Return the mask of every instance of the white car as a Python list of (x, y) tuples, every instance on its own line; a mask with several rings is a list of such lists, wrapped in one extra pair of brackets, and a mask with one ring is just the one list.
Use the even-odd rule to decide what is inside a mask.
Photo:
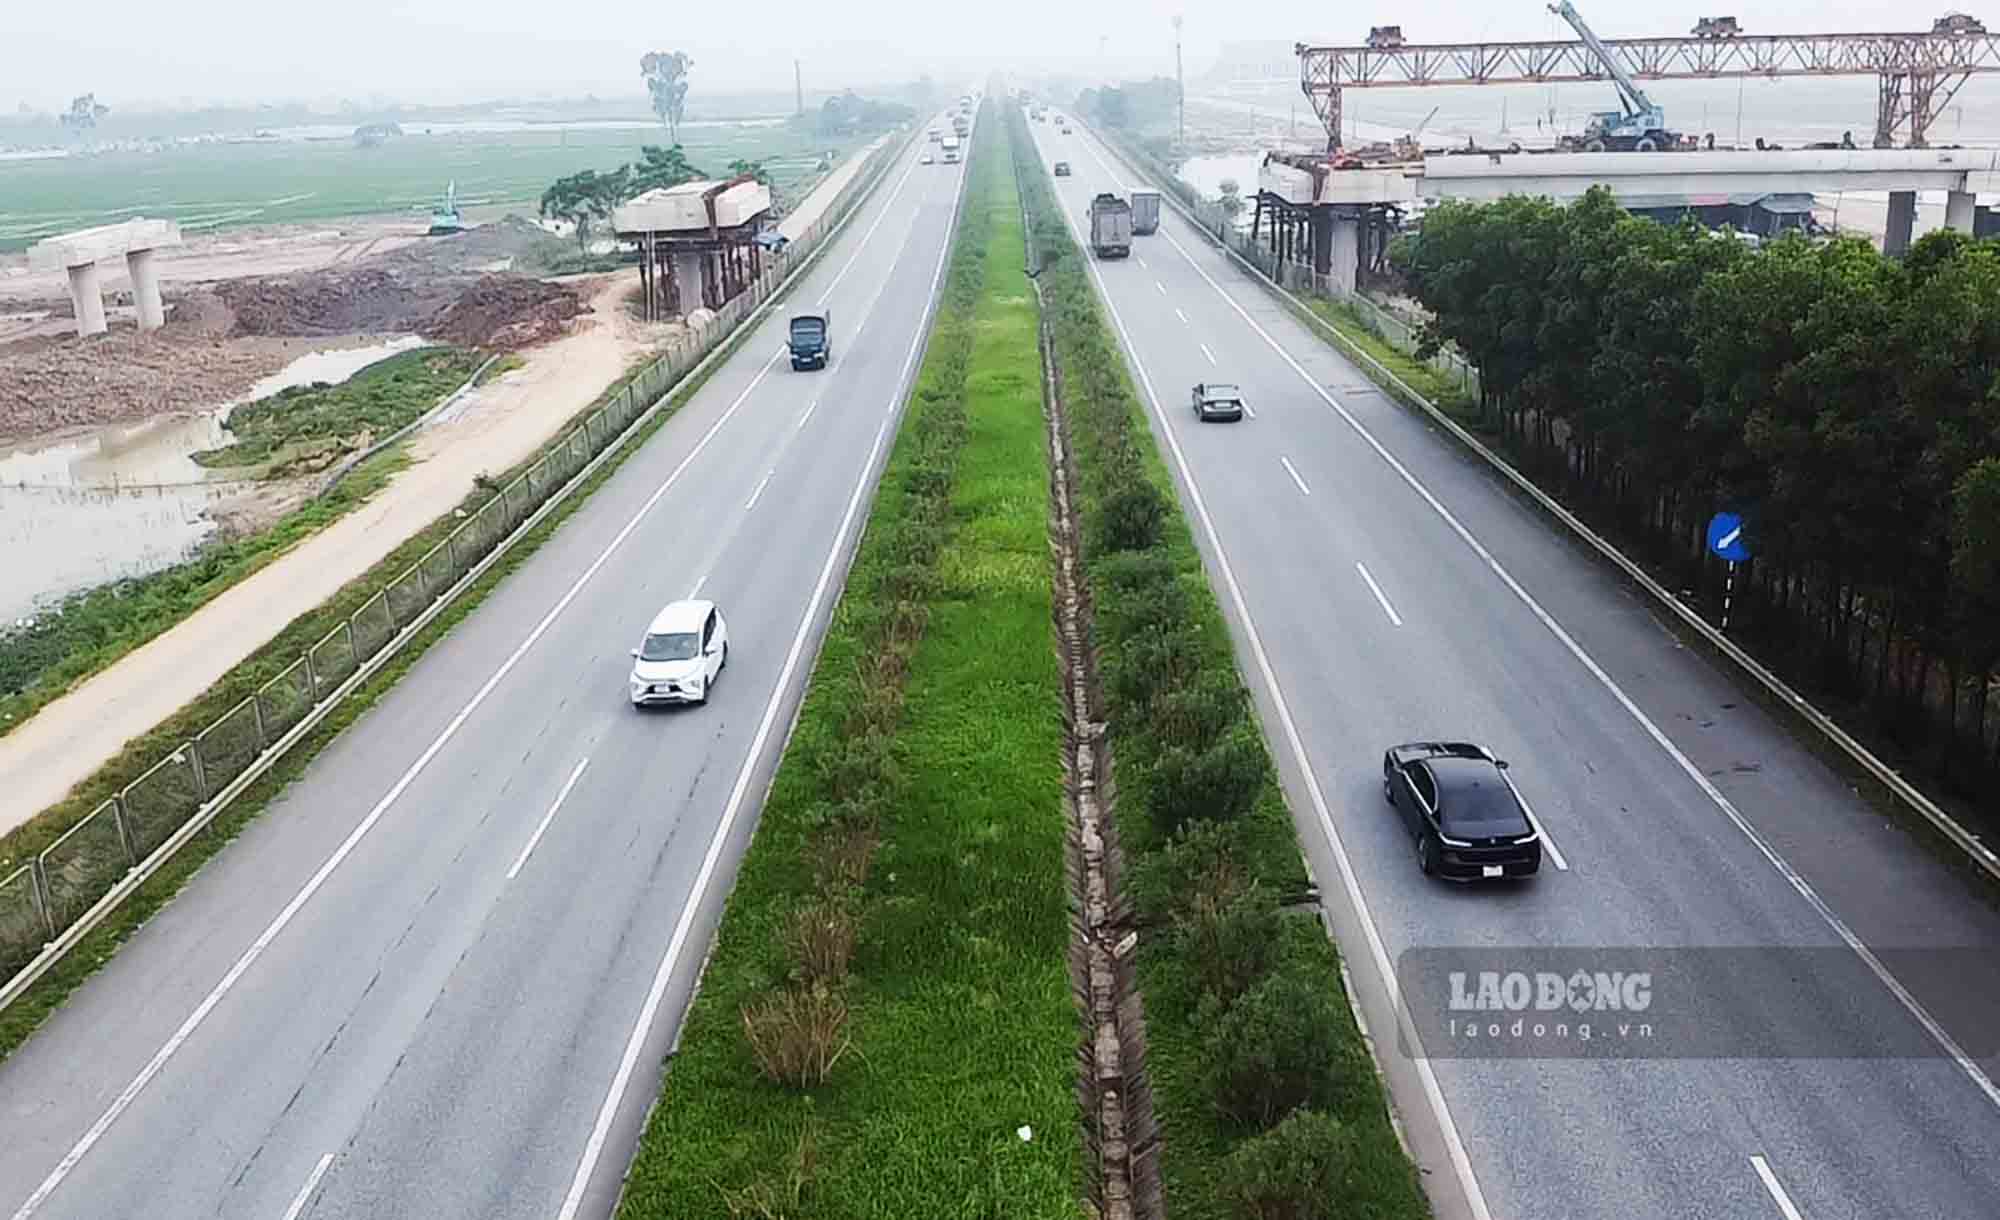
[(935, 157), (930, 151), (926, 150), (921, 154), (920, 159), (921, 164), (928, 165), (935, 163)]
[(651, 621), (640, 647), (630, 650), (634, 661), (629, 680), (630, 699), (635, 707), (658, 703), (706, 703), (710, 688), (727, 661), (728, 647), (726, 627), (713, 601), (688, 600), (670, 603)]

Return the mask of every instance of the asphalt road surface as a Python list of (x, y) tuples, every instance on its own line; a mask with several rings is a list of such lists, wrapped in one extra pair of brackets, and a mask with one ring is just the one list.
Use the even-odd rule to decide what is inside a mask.
[[(842, 580), (930, 315), (957, 206), (962, 166), (918, 165), (918, 144), (749, 343), (531, 559), (452, 632), (0, 1070), (0, 1216), (351, 1220), (603, 1216), (609, 1209)], [(707, 707), (637, 712), (627, 702), (628, 652), (661, 604), (698, 592), (723, 608), (733, 647)], [(788, 309), (817, 301), (830, 309), (835, 357), (827, 370), (794, 373), (781, 355)]]
[[(1179, 215), (1167, 208), (1160, 233), (1136, 238), (1130, 259), (1092, 261), (1215, 579), (1390, 1081), (1441, 1215), (1519, 1219), (2000, 1217), (2000, 1096), (1992, 1088), (2000, 919), (1932, 856), (1892, 827), (1754, 706), (1729, 677), (1678, 644), (1645, 601), (1445, 438), (1393, 403)], [(1819, 955), (1713, 955), (1653, 983), (1656, 1045), (1542, 1041), (1543, 1058), (1503, 1059), (1514, 1012), (1503, 1012), (1499, 1038), (1411, 1055), (1384, 977), (1408, 949), (1485, 946), (1496, 967), (1525, 959), (1503, 948), (1612, 947), (1596, 959), (1637, 969), (1661, 959), (1631, 947), (1819, 948)], [(1381, 790), (1381, 751), (1396, 741), (1465, 737), (1496, 748), (1553, 846), (1535, 882), (1497, 889), (1427, 881)], [(1076, 234), (1093, 192), (1131, 189), (1133, 174), (1090, 134), (1031, 123), (1045, 162), (1069, 160), (1074, 176), (1053, 181)], [(1237, 424), (1196, 422), (1188, 389), (1202, 379), (1240, 383), (1255, 416)], [(1902, 950), (1974, 950), (1930, 959)]]

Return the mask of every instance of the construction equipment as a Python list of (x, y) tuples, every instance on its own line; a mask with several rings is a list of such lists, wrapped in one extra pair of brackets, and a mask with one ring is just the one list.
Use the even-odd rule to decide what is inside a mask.
[(1663, 110), (1650, 100), (1627, 70), (1594, 33), (1569, 0), (1557, 0), (1548, 10), (1565, 19), (1615, 82), (1624, 110), (1592, 113), (1582, 135), (1564, 138), (1564, 147), (1586, 151), (1662, 151), (1679, 145), (1680, 136), (1666, 129)]
[(1401, 47), (1405, 40), (1399, 25), (1371, 27), (1366, 44), (1371, 48), (1382, 49)]
[(433, 210), (427, 236), (451, 235), (464, 231), (466, 226), (456, 203), (454, 179), (448, 186), (443, 205)]
[(1712, 17), (1701, 17), (1690, 33), (1694, 38), (1734, 38), (1743, 32), (1734, 16)]
[(1961, 12), (1949, 12), (1934, 21), (1932, 33), (1939, 35), (1968, 36), (1979, 36), (1987, 33), (1985, 26), (1976, 18)]

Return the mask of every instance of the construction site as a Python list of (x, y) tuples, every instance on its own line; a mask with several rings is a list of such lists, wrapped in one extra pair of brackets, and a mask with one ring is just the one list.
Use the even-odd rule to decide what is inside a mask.
[[(1569, 199), (1602, 184), (1630, 210), (1669, 222), (1684, 216), (1758, 240), (1796, 229), (1812, 236), (1846, 227), (1870, 234), (1891, 255), (1906, 249), (1916, 233), (1939, 226), (1982, 236), (2000, 229), (1977, 196), (1992, 193), (1994, 165), (1963, 144), (1961, 92), (1974, 77), (2000, 71), (2000, 41), (1974, 16), (1952, 11), (1911, 32), (1808, 34), (1756, 33), (1735, 16), (1704, 17), (1683, 35), (1602, 38), (1570, 0), (1546, 6), (1576, 37), (1571, 40), (1426, 43), (1399, 25), (1374, 26), (1352, 45), (1295, 45), (1294, 98), (1303, 98), (1325, 142), (1309, 152), (1295, 143), (1262, 156), (1244, 221), (1273, 254), (1336, 293), (1352, 292), (1358, 275), (1380, 267), (1390, 238), (1435, 200), (1523, 194)], [(1401, 133), (1385, 133), (1377, 122), (1364, 137), (1347, 104), (1355, 91), (1452, 91), (1457, 95), (1488, 88), (1507, 95), (1533, 89), (1532, 128), (1510, 126), (1503, 96), (1497, 126), (1447, 142), (1426, 134), (1442, 103)], [(1864, 81), (1876, 83), (1872, 114), (1855, 114), (1837, 137), (1800, 140), (1743, 132), (1741, 86), (1754, 79), (1782, 91), (1789, 81)], [(1697, 122), (1687, 109), (1672, 113), (1654, 95), (1655, 82), (1737, 83), (1736, 134), (1723, 136), (1706, 101)], [(1275, 106), (1243, 100), (1275, 85), (1268, 68), (1243, 58), (1225, 61), (1211, 79), (1212, 105), (1274, 121)], [(1560, 116), (1553, 103), (1556, 86), (1588, 88), (1594, 108), (1583, 115)], [(1940, 138), (1946, 114), (1957, 115), (1950, 139)], [(1846, 226), (1838, 214), (1852, 194)]]

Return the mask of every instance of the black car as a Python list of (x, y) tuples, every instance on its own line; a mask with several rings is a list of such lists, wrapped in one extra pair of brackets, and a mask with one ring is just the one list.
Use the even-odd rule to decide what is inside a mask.
[(1479, 745), (1461, 742), (1414, 742), (1390, 747), (1383, 758), (1383, 785), (1386, 798), (1399, 812), (1417, 847), (1418, 862), (1422, 873), (1463, 880), (1528, 877), (1538, 872), (1542, 851), (1541, 839), (1523, 803), (1504, 774), (1507, 764)]

